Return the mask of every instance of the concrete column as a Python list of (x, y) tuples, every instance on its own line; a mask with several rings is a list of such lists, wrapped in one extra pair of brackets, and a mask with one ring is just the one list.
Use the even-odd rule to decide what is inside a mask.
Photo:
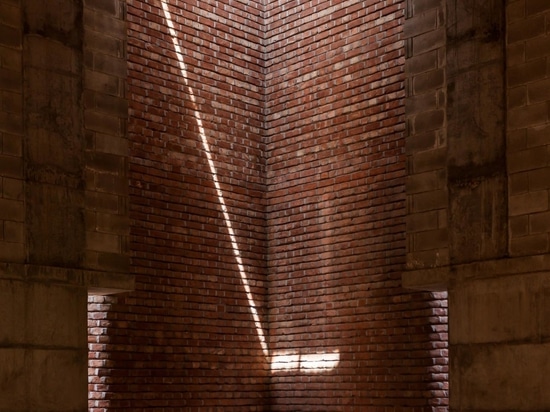
[[(447, 149), (439, 158), (423, 156), (432, 168), (440, 167), (442, 157), (446, 164), (448, 203), (448, 238), (441, 240), (439, 249), (449, 246), (449, 261), (443, 265), (435, 261), (422, 265), (409, 265), (410, 271), (402, 275), (405, 287), (425, 290), (449, 290), (450, 411), (537, 411), (550, 409), (550, 395), (545, 378), (550, 372), (548, 356), (550, 332), (549, 284), (550, 263), (548, 232), (550, 234), (548, 149), (550, 145), (548, 130), (548, 68), (549, 44), (546, 24), (550, 3), (537, 0), (447, 0), (427, 2), (446, 6), (445, 62), (447, 91), (446, 120)], [(418, 219), (412, 214), (409, 220), (408, 235), (417, 241)], [(411, 0), (411, 7), (422, 5), (424, 1)], [(413, 153), (413, 166), (421, 158)], [(417, 22), (427, 21), (419, 16)], [(422, 248), (417, 242), (411, 245)]]
[[(126, 107), (122, 87), (115, 115), (121, 126), (117, 129), (116, 162), (100, 162), (94, 153), (105, 149), (97, 143), (102, 137), (87, 137), (84, 115), (84, 5), (82, 0), (0, 0), (0, 154), (0, 412), (83, 412), (88, 410), (87, 381), (87, 293), (111, 293), (132, 288), (132, 279), (126, 275), (128, 256), (124, 244), (127, 237), (127, 171), (125, 129)], [(98, 209), (96, 197), (88, 195), (90, 167), (100, 171), (114, 163), (108, 171), (120, 180), (116, 194), (108, 193), (116, 204), (116, 218), (107, 219), (103, 214), (96, 219), (89, 218)], [(87, 258), (94, 246), (86, 232), (113, 233), (118, 243), (92, 265)], [(115, 26), (119, 33), (118, 42), (125, 38), (125, 24)], [(122, 73), (126, 62), (123, 55), (116, 68)], [(101, 106), (104, 112), (111, 106), (107, 102)], [(100, 185), (98, 191), (108, 192)], [(123, 84), (123, 75), (117, 81)]]
[[(19, 151), (5, 154), (15, 170), (16, 159), (20, 159), (17, 167), (23, 178), (13, 200), (4, 195), (3, 201), (11, 200), (9, 215), (3, 207), (0, 212), (12, 234), (7, 240), (13, 253), (6, 253), (0, 264), (0, 405), (0, 411), (87, 411), (87, 377), (86, 314), (87, 288), (82, 278), (69, 271), (81, 265), (84, 246), (84, 180), (82, 155), (84, 147), (81, 107), (82, 89), (82, 1), (69, 0), (22, 0), (18, 2), (3, 3), (2, 16), (13, 37), (4, 47), (19, 59), (18, 77), (11, 85), (14, 97), (20, 96), (20, 105), (13, 115), (15, 120), (21, 119)], [(2, 179), (15, 188), (17, 181), (14, 170), (4, 173)], [(17, 251), (17, 245), (22, 245), (22, 254)], [(17, 215), (16, 206), (23, 206)], [(10, 137), (13, 146), (16, 137)]]

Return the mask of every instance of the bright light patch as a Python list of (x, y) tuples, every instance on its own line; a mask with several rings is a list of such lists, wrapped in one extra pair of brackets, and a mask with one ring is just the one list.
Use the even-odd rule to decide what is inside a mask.
[(339, 352), (333, 352), (331, 353), (318, 353), (310, 354), (288, 353), (273, 355), (271, 362), (271, 370), (275, 372), (279, 371), (298, 370), (305, 373), (310, 373), (335, 369), (339, 365), (340, 356)]
[(274, 355), (271, 360), (271, 370), (295, 370), (300, 368), (300, 355), (296, 354), (286, 354), (284, 355)]

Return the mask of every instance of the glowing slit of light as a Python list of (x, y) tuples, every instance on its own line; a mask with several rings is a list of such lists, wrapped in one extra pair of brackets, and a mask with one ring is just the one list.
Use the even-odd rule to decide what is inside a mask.
[(269, 358), (269, 353), (263, 328), (250, 287), (247, 275), (244, 267), (239, 248), (219, 181), (217, 171), (212, 156), (209, 144), (200, 114), (197, 108), (196, 98), (190, 85), (187, 74), (187, 68), (183, 56), (182, 50), (177, 39), (177, 35), (173, 21), (167, 4), (165, 0), (161, 0), (162, 5), (165, 17), (172, 40), (179, 64), (180, 71), (192, 103), (194, 107), (194, 114), (197, 124), (204, 151), (206, 155), (216, 191), (221, 207), (226, 225), (231, 241), (232, 247), (246, 294), (250, 311), (252, 315), (259, 340), (265, 357)]
[[(192, 103), (194, 107), (194, 113), (201, 140), (213, 180), (231, 242), (233, 251), (247, 298), (249, 307), (253, 318), (259, 341), (265, 357), (269, 360), (269, 352), (264, 331), (256, 306), (241, 256), (240, 251), (219, 181), (217, 172), (201, 117), (197, 107), (196, 98), (189, 83), (186, 65), (184, 61), (182, 50), (177, 39), (177, 34), (166, 0), (160, 0), (179, 64), (180, 71)], [(271, 363), (271, 371), (299, 370), (306, 373), (333, 369), (338, 365), (340, 357), (338, 352), (331, 353), (299, 354), (282, 354), (278, 353), (272, 356)]]
[(271, 371), (299, 370), (302, 372), (314, 372), (334, 369), (338, 364), (340, 359), (339, 352), (335, 352), (331, 353), (316, 353), (312, 354), (286, 353), (278, 354), (273, 356), (271, 362)]

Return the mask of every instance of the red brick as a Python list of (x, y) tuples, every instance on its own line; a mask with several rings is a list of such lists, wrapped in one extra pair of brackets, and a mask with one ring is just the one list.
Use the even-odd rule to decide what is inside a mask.
[[(130, 189), (129, 193), (131, 272), (136, 275), (136, 291), (108, 302), (90, 302), (90, 339), (93, 344), (91, 373), (91, 412), (100, 412), (103, 391), (111, 409), (131, 411), (143, 408), (229, 411), (323, 409), (365, 410), (418, 408), (428, 410), (432, 404), (445, 404), (446, 397), (432, 388), (445, 380), (446, 310), (428, 294), (411, 293), (400, 288), (400, 275), (405, 263), (405, 177), (403, 1), (346, 5), (328, 1), (271, 3), (265, 6), (265, 21), (260, 17), (261, 3), (222, 1), (218, 7), (199, 0), (180, 1), (181, 9), (171, 7), (188, 71), (188, 81), (183, 80), (159, 3), (130, 0), (128, 6)], [(269, 339), (271, 355), (288, 351), (304, 357), (317, 352), (340, 354), (338, 369), (311, 374), (299, 369), (270, 374), (269, 361), (262, 352), (232, 245), (237, 244), (258, 313)], [(208, 141), (219, 184), (235, 236), (231, 239), (200, 131), (197, 114)], [(92, 76), (91, 89), (120, 97), (119, 84), (106, 76)], [(435, 133), (415, 136), (418, 148), (435, 145)], [(96, 196), (96, 205), (111, 217), (112, 198)], [(441, 2), (420, 0), (418, 10), (433, 8)], [(435, 364), (442, 366), (431, 379), (426, 371)], [(433, 53), (418, 67), (431, 69)], [(405, 388), (398, 397), (386, 382), (391, 378), (393, 388)], [(94, 148), (101, 140), (91, 139)]]

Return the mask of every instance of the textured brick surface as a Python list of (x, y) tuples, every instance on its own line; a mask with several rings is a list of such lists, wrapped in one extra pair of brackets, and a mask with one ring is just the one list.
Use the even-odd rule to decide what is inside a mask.
[[(259, 4), (200, 1), (170, 2), (169, 15), (177, 29), (177, 38), (173, 39), (160, 1), (128, 1), (128, 80), (130, 156), (130, 188), (129, 192), (131, 271), (136, 274), (136, 292), (115, 301), (106, 297), (91, 297), (89, 323), (90, 329), (90, 409), (95, 412), (106, 410), (222, 410), (230, 411), (261, 410), (267, 404), (269, 363), (262, 349), (241, 276), (246, 276), (252, 298), (261, 318), (262, 333), (267, 334), (265, 311), (265, 232), (262, 121), (262, 56), (260, 44)], [(93, 218), (98, 229), (123, 227), (124, 222), (116, 220), (116, 181), (112, 189), (99, 190), (97, 195), (110, 194), (109, 198), (97, 198), (98, 209)], [(107, 172), (117, 165), (111, 163), (125, 148), (119, 137), (109, 141), (106, 131), (98, 130), (94, 142), (101, 168)], [(105, 72), (102, 65), (100, 73), (90, 78), (104, 95), (115, 96), (119, 93), (116, 68)], [(106, 112), (122, 113), (124, 109), (116, 99), (104, 100)], [(97, 44), (103, 54), (116, 55), (116, 47)], [(185, 68), (183, 72), (173, 40), (180, 44)], [(89, 239), (99, 246), (107, 247), (103, 239)], [(111, 8), (101, 2), (104, 14)], [(230, 222), (233, 236), (229, 234), (227, 216)]]
[[(180, 49), (175, 48), (161, 1), (128, 1), (130, 185), (129, 191), (131, 271), (136, 274), (136, 291), (122, 298), (92, 297), (89, 304), (90, 408), (95, 412), (111, 410), (184, 409), (188, 411), (331, 410), (445, 410), (447, 401), (446, 296), (407, 292), (400, 287), (400, 276), (405, 264), (405, 55), (403, 31), (404, 1), (358, 3), (321, 1), (314, 5), (285, 2), (270, 4), (202, 1), (168, 2)], [(409, 183), (421, 190), (419, 199), (419, 228), (425, 211), (434, 211), (437, 220), (446, 221), (440, 191), (424, 192), (426, 183), (419, 177)], [(117, 96), (121, 89), (113, 66), (106, 72), (86, 72), (86, 80), (105, 95)], [(115, 191), (104, 190), (89, 197), (103, 212), (87, 217), (97, 225), (120, 205)], [(116, 131), (116, 122), (94, 128), (96, 147), (116, 156), (124, 150), (119, 139), (108, 141), (106, 131)], [(441, 84), (440, 64), (426, 38), (417, 46), (426, 49), (426, 61), (415, 66), (420, 73), (436, 69), (434, 84)], [(417, 110), (442, 120), (438, 90), (416, 104)], [(418, 170), (437, 179), (429, 182), (439, 189), (437, 169), (429, 168), (427, 157), (418, 156)], [(116, 47), (98, 36), (94, 41), (101, 53), (117, 55)], [(108, 35), (110, 30), (94, 12), (84, 17)], [(419, 133), (419, 141), (440, 140), (434, 129)], [(308, 363), (308, 359), (335, 359), (339, 361), (330, 367)], [(98, 1), (97, 8), (107, 14), (117, 9)], [(258, 333), (268, 337), (269, 354), (263, 350)], [(287, 355), (295, 360), (274, 366), (270, 363)], [(116, 166), (103, 157), (97, 159), (106, 170)], [(433, 9), (425, 24), (442, 19)], [(114, 99), (109, 106), (116, 114), (120, 107)], [(417, 80), (429, 87), (429, 75)]]
[[(338, 353), (341, 361), (334, 370), (308, 374), (299, 366), (274, 372), (271, 379), (272, 411), (310, 410), (372, 410), (444, 407), (446, 401), (445, 324), (446, 309), (444, 301), (430, 301), (430, 295), (410, 294), (400, 288), (400, 275), (405, 263), (405, 184), (416, 194), (433, 193), (445, 185), (439, 170), (422, 170), (405, 182), (405, 50), (403, 29), (405, 4), (400, 1), (358, 3), (321, 1), (313, 8), (290, 2), (266, 5), (266, 47), (267, 69), (266, 81), (267, 201), (268, 219), (270, 348), (273, 353), (306, 358), (311, 355)], [(418, 123), (419, 134), (432, 129), (423, 125), (444, 117), (439, 110), (436, 86), (441, 84), (441, 71), (418, 78), (418, 87), (434, 92), (407, 102)], [(436, 25), (436, 10), (430, 9), (409, 32), (421, 35)], [(417, 47), (426, 51), (425, 70), (433, 69), (430, 40), (424, 38)], [(427, 230), (432, 221), (423, 226), (419, 212), (417, 230)], [(439, 210), (435, 210), (432, 216), (438, 229)]]

